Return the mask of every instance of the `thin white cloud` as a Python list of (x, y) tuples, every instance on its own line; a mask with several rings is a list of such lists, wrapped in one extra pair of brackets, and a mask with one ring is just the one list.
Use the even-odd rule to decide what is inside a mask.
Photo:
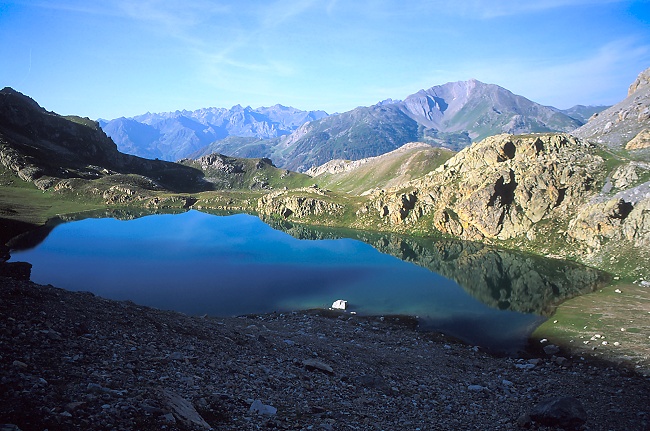
[(641, 44), (630, 38), (610, 42), (591, 54), (582, 58), (535, 60), (509, 59), (496, 59), (489, 63), (467, 63), (454, 70), (436, 71), (428, 75), (428, 80), (441, 79), (436, 84), (454, 80), (461, 80), (475, 78), (485, 82), (499, 85), (539, 103), (555, 106), (559, 108), (567, 108), (576, 104), (611, 104), (616, 103), (626, 97), (627, 87), (640, 72), (650, 66), (650, 46)]
[(411, 77), (406, 85), (360, 89), (358, 95), (374, 103), (387, 98), (403, 98), (420, 90), (450, 82), (468, 80), (474, 78), (488, 84), (496, 84), (536, 102), (561, 108), (567, 108), (579, 104), (614, 104), (624, 99), (627, 95), (627, 88), (640, 72), (650, 67), (650, 46), (641, 44), (632, 37), (613, 41), (604, 45), (589, 55), (579, 58), (535, 60), (511, 59), (492, 59), (488, 61), (476, 61), (456, 64), (454, 68), (429, 69), (426, 74)]
[(628, 0), (531, 0), (527, 1), (515, 0), (459, 0), (453, 1), (443, 0), (425, 1), (397, 5), (390, 5), (398, 10), (411, 12), (418, 10), (424, 12), (478, 19), (488, 19), (534, 13), (569, 7), (595, 7), (606, 4), (623, 2)]

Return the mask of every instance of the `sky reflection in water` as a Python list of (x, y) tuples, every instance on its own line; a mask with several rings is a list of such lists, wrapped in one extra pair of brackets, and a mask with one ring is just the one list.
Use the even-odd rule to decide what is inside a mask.
[(543, 319), (538, 316), (491, 308), (470, 296), (454, 282), (426, 269), (379, 252), (366, 243), (349, 239), (325, 240), (299, 240), (264, 223), (256, 217), (247, 215), (217, 216), (191, 211), (177, 215), (155, 215), (128, 221), (112, 219), (87, 219), (57, 226), (41, 244), (30, 250), (12, 252), (12, 260), (32, 262), (32, 281), (43, 284), (51, 284), (71, 290), (90, 291), (102, 297), (120, 300), (129, 299), (139, 304), (180, 311), (188, 314), (221, 316), (329, 307), (335, 299), (348, 299), (352, 310), (366, 314), (408, 314), (420, 316), (430, 327), (439, 328), (475, 344), (501, 349), (522, 346), (528, 334)]

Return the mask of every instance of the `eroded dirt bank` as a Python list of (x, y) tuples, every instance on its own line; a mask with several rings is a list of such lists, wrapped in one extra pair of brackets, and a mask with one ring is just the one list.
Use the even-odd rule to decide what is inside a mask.
[[(201, 318), (139, 306), (132, 303), (105, 300), (88, 293), (79, 293), (0, 277), (0, 424), (14, 424), (19, 430), (96, 429), (186, 430), (191, 429), (242, 430), (270, 429), (357, 430), (520, 429), (527, 426), (534, 429), (581, 428), (591, 430), (647, 430), (650, 422), (650, 380), (636, 372), (570, 357), (563, 352), (532, 358), (496, 358), (473, 347), (453, 342), (438, 335), (414, 331), (409, 321), (304, 312), (235, 318)], [(584, 426), (580, 420), (547, 426), (524, 416), (541, 401), (572, 396), (584, 409)]]

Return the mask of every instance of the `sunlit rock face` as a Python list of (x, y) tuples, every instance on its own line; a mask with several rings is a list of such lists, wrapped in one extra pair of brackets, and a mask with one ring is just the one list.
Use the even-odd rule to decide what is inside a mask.
[(593, 185), (604, 177), (603, 159), (593, 153), (593, 146), (568, 135), (556, 134), (541, 135), (501, 135), (488, 138), (460, 152), (441, 167), (413, 185), (411, 193), (383, 194), (377, 196), (372, 206), (379, 211), (381, 216), (394, 223), (408, 222), (426, 215), (433, 215), (435, 228), (442, 232), (465, 239), (499, 238), (509, 239), (529, 232), (534, 225), (544, 219), (553, 216), (560, 216), (583, 202), (587, 196), (595, 193)]

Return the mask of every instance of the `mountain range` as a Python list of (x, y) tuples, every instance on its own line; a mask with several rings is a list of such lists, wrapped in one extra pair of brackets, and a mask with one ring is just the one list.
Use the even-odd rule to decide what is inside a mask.
[(459, 150), (480, 139), (500, 133), (569, 132), (583, 125), (588, 117), (608, 107), (587, 107), (579, 105), (564, 111), (538, 104), (496, 85), (470, 80), (449, 83), (422, 90), (401, 100), (389, 99), (369, 107), (360, 107), (341, 114), (328, 115), (322, 111), (302, 111), (277, 105), (273, 107), (252, 109), (236, 106), (228, 110), (215, 108), (160, 114), (147, 114), (129, 119), (125, 118), (99, 122), (108, 135), (112, 137), (121, 151), (146, 157), (175, 160), (186, 157), (196, 158), (214, 153), (238, 157), (270, 157), (277, 166), (301, 172), (334, 159), (356, 160), (376, 156), (396, 149), (409, 142), (418, 141), (454, 150)]
[(99, 120), (100, 127), (117, 143), (118, 149), (122, 152), (152, 159), (157, 158), (169, 161), (174, 161), (183, 158), (215, 141), (231, 136), (240, 137), (252, 137), (258, 139), (267, 139), (289, 134), (306, 122), (320, 119), (328, 115), (323, 111), (303, 111), (290, 107), (286, 107), (278, 104), (271, 107), (262, 107), (254, 109), (237, 105), (229, 109), (221, 108), (208, 108), (191, 111), (186, 110), (164, 113), (148, 113), (131, 118), (122, 117), (112, 120)]
[[(309, 223), (367, 230), (446, 235), (472, 241), (502, 242), (513, 248), (573, 258), (611, 270), (623, 266), (634, 272), (650, 263), (639, 264), (649, 245), (650, 220), (647, 216), (650, 203), (650, 155), (647, 142), (650, 81), (645, 70), (622, 102), (593, 116), (587, 125), (573, 133), (595, 130), (597, 134), (584, 140), (565, 133), (503, 134), (482, 139), (457, 152), (431, 145), (432, 141), (415, 142), (391, 151), (385, 149), (434, 131), (450, 140), (455, 133), (471, 140), (488, 123), (511, 127), (511, 122), (502, 123), (517, 107), (522, 124), (540, 127), (569, 117), (552, 109), (542, 107), (497, 87), (472, 81), (426, 90), (402, 101), (389, 101), (307, 122), (288, 135), (265, 140), (231, 136), (222, 141), (249, 152), (247, 159), (213, 153), (175, 163), (123, 154), (97, 123), (80, 117), (63, 117), (45, 110), (33, 100), (9, 88), (0, 91), (0, 184), (8, 197), (0, 215), (42, 211), (53, 204), (98, 208), (114, 205), (153, 209), (184, 208), (255, 212), (261, 215)], [(249, 157), (257, 151), (295, 158), (298, 166), (316, 165), (320, 157), (328, 162), (301, 174), (276, 165), (267, 157)], [(467, 112), (481, 113), (479, 120), (467, 120)], [(382, 154), (362, 159), (364, 149)], [(477, 92), (488, 101), (481, 112)], [(512, 111), (494, 108), (508, 101)], [(476, 126), (470, 131), (454, 132), (468, 125)], [(624, 137), (628, 143), (610, 141)]]

